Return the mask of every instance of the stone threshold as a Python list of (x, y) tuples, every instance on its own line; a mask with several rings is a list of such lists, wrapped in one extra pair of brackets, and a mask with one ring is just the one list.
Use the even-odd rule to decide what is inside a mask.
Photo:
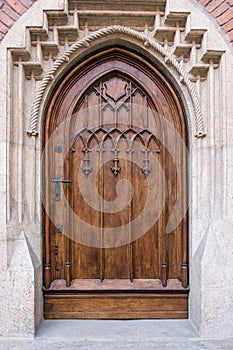
[(84, 340), (93, 341), (112, 341), (110, 342), (127, 340), (128, 341), (132, 340), (136, 342), (157, 340), (180, 339), (191, 338), (196, 340), (200, 338), (189, 320), (111, 320), (44, 320), (38, 330), (35, 338), (65, 338), (74, 339), (82, 341)]

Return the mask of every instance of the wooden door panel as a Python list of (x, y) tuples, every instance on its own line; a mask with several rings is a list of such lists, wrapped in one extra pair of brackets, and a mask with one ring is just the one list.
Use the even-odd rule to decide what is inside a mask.
[[(71, 174), (69, 175), (73, 182), (72, 185), (72, 203), (70, 203), (73, 209), (74, 215), (79, 217), (90, 225), (95, 226), (99, 230), (101, 223), (101, 217), (100, 213), (96, 210), (89, 206), (87, 202), (83, 200), (82, 195), (79, 184), (78, 177), (78, 173), (82, 167), (83, 159), (83, 150), (85, 147), (83, 140), (78, 137), (75, 142), (72, 146), (72, 156), (71, 161), (72, 163)], [(83, 232), (80, 228), (75, 226), (73, 229), (75, 239), (72, 243), (72, 256), (73, 260), (72, 264), (73, 268), (73, 279), (78, 278), (99, 278), (101, 271), (101, 251), (95, 247), (84, 245), (77, 242), (81, 241), (81, 236), (87, 234), (87, 232)], [(96, 144), (93, 141), (90, 145), (90, 148)], [(86, 185), (88, 186), (88, 182)], [(98, 186), (98, 180), (97, 183)]]
[[(58, 173), (57, 166), (61, 161), (60, 150), (55, 152), (45, 159), (45, 173), (53, 174), (53, 188), (49, 178), (45, 178), (46, 201), (51, 209), (54, 217), (51, 221), (49, 215), (45, 215), (45, 318), (187, 318), (188, 282), (188, 249), (187, 212), (184, 218), (171, 233), (166, 233), (166, 227), (174, 210), (181, 187), (183, 191), (180, 206), (181, 212), (185, 208), (187, 199), (187, 162), (186, 155), (181, 152), (175, 141), (172, 153), (166, 148), (167, 133), (166, 120), (170, 123), (186, 145), (187, 140), (186, 129), (183, 112), (175, 94), (159, 72), (140, 58), (121, 49), (109, 51), (108, 57), (98, 53), (95, 60), (90, 58), (68, 75), (54, 96), (48, 111), (45, 133), (47, 141), (53, 132), (59, 133), (59, 125), (66, 120), (67, 125), (63, 136), (67, 154), (61, 168), (63, 173)], [(62, 186), (59, 201), (54, 193), (54, 187), (61, 179), (68, 179)], [(59, 206), (57, 201), (65, 204)], [(52, 147), (57, 150), (57, 144)]]
[(183, 294), (176, 295), (171, 293), (163, 294), (125, 294), (114, 293), (96, 294), (74, 294), (69, 296), (66, 294), (47, 294), (45, 301), (45, 318), (50, 319), (105, 319), (153, 319), (158, 318), (162, 319), (172, 318), (187, 319), (188, 313), (187, 295)]

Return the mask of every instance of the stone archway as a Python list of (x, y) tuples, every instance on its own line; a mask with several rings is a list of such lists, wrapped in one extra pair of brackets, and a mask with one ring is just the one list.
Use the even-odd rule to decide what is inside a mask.
[[(192, 1), (186, 0), (179, 12), (180, 1), (159, 2), (157, 10), (142, 11), (139, 4), (137, 10), (118, 14), (116, 23), (140, 32), (140, 36), (149, 40), (130, 39), (129, 45), (133, 45), (154, 58), (154, 62), (159, 65), (175, 87), (184, 103), (189, 120), (191, 171), (190, 176), (191, 198), (190, 214), (191, 252), (191, 284), (193, 288), (190, 297), (190, 318), (202, 335), (223, 337), (232, 335), (232, 331), (231, 264), (229, 251), (232, 246), (228, 216), (231, 212), (232, 200), (228, 193), (231, 188), (231, 149), (229, 133), (231, 129), (231, 100), (232, 82), (227, 78), (232, 66), (232, 53), (221, 35), (213, 24), (209, 24), (207, 18)], [(1, 78), (2, 141), (1, 145), (2, 183), (2, 223), (3, 237), (1, 243), (1, 248), (3, 259), (2, 280), (5, 281), (2, 291), (1, 308), (4, 320), (1, 324), (0, 329), (4, 334), (32, 336), (42, 317), (41, 241), (42, 231), (40, 191), (41, 187), (40, 164), (42, 137), (30, 137), (26, 134), (31, 116), (32, 103), (40, 89), (41, 80), (51, 68), (56, 57), (69, 50), (68, 46), (76, 42), (78, 38), (85, 41), (89, 34), (105, 26), (105, 17), (96, 23), (90, 21), (88, 28), (84, 21), (86, 14), (80, 14), (67, 2), (68, 6), (64, 7), (62, 1), (47, 2), (40, 0), (14, 25), (1, 46), (2, 73)], [(207, 136), (203, 138), (195, 138), (197, 111), (188, 90), (173, 65), (154, 49), (146, 44), (153, 40), (172, 54), (177, 62), (187, 74), (190, 84), (195, 91), (201, 110)], [(64, 59), (52, 78), (54, 82), (44, 91), (40, 106), (38, 131), (42, 130), (44, 106), (53, 92), (54, 85), (69, 68), (71, 63), (83, 55), (94, 46), (91, 42), (88, 47), (83, 47), (71, 57), (70, 61)], [(111, 40), (127, 40), (123, 33), (112, 33)], [(95, 44), (101, 47), (106, 38), (99, 38)], [(148, 26), (142, 29), (141, 22), (148, 22)], [(42, 20), (43, 9), (45, 17), (46, 21)], [(19, 312), (19, 304), (23, 306)], [(40, 12), (41, 17), (36, 16)]]

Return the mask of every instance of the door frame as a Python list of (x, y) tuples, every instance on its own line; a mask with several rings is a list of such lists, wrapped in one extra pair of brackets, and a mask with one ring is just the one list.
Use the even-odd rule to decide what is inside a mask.
[[(95, 58), (102, 57), (105, 53), (106, 61), (109, 56), (106, 53), (114, 55), (115, 54), (124, 52), (125, 56), (130, 59), (137, 58), (136, 65), (139, 65), (140, 69), (145, 69), (151, 80), (156, 80), (162, 90), (166, 96), (169, 95), (171, 105), (174, 109), (174, 114), (177, 113), (177, 117), (180, 122), (183, 123), (183, 130), (186, 130), (185, 135), (186, 135), (185, 142), (187, 146), (188, 129), (186, 122), (184, 109), (178, 97), (170, 83), (156, 67), (146, 60), (131, 50), (126, 50), (118, 46), (106, 49), (104, 53), (100, 52), (92, 53), (92, 57), (87, 57), (76, 66), (75, 68), (71, 67), (70, 71), (66, 76), (63, 82), (55, 89), (47, 111), (47, 115), (45, 125), (45, 130), (49, 130), (51, 125), (53, 125), (53, 130), (55, 121), (47, 116), (52, 116), (56, 114), (54, 111), (54, 101), (57, 101), (58, 96), (64, 96), (66, 92), (65, 85), (68, 89), (70, 88), (72, 79), (77, 79), (79, 75), (83, 76), (86, 71), (91, 71), (91, 65), (95, 66), (95, 59), (93, 59), (93, 54)], [(47, 296), (45, 301), (46, 305), (53, 304), (55, 299), (57, 299), (59, 292), (55, 296), (51, 290), (51, 292), (47, 290)], [(50, 263), (46, 260), (45, 265), (46, 276), (49, 276)], [(81, 94), (71, 101), (70, 111), (74, 107)], [(83, 90), (86, 90), (87, 86), (91, 85), (91, 80), (93, 81), (97, 80), (96, 76), (87, 81), (87, 85)], [(181, 294), (187, 303), (188, 293), (188, 289)], [(46, 317), (53, 318), (53, 313), (46, 312)], [(188, 310), (182, 314), (181, 318), (186, 318), (188, 314)], [(184, 266), (182, 271), (187, 274), (187, 262)], [(55, 105), (55, 110), (60, 108), (60, 102)], [(67, 295), (62, 294), (59, 298), (67, 299)], [(174, 318), (180, 318), (179, 313), (174, 314)], [(161, 312), (157, 317), (163, 318)], [(158, 295), (159, 298), (163, 299), (163, 295)], [(45, 137), (44, 139), (44, 144), (48, 141)], [(45, 252), (47, 260), (49, 254)], [(189, 249), (187, 244), (185, 249)], [(188, 168), (188, 159), (187, 161), (187, 170)], [(64, 315), (60, 318), (66, 318)], [(172, 294), (176, 293), (174, 290)], [(172, 295), (168, 296), (172, 298)], [(93, 291), (92, 294), (94, 297)], [(47, 277), (45, 277), (46, 281)], [(75, 298), (74, 294), (73, 298)]]

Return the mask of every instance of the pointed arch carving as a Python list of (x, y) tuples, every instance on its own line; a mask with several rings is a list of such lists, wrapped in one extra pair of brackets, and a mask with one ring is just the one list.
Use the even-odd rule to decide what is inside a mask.
[(164, 58), (166, 64), (170, 64), (173, 66), (180, 76), (181, 81), (186, 84), (188, 90), (193, 102), (195, 113), (196, 137), (201, 137), (205, 136), (205, 132), (200, 103), (197, 93), (188, 75), (176, 58), (176, 57), (154, 39), (150, 36), (130, 28), (119, 25), (113, 25), (96, 31), (96, 32), (90, 34), (84, 38), (76, 42), (59, 57), (45, 75), (37, 91), (33, 102), (29, 126), (27, 133), (30, 136), (38, 136), (38, 122), (41, 103), (46, 89), (53, 79), (62, 65), (70, 60), (72, 55), (76, 53), (81, 47), (88, 47), (90, 43), (102, 37), (106, 37), (109, 35), (118, 33), (138, 40), (143, 43), (147, 47), (151, 47)]

